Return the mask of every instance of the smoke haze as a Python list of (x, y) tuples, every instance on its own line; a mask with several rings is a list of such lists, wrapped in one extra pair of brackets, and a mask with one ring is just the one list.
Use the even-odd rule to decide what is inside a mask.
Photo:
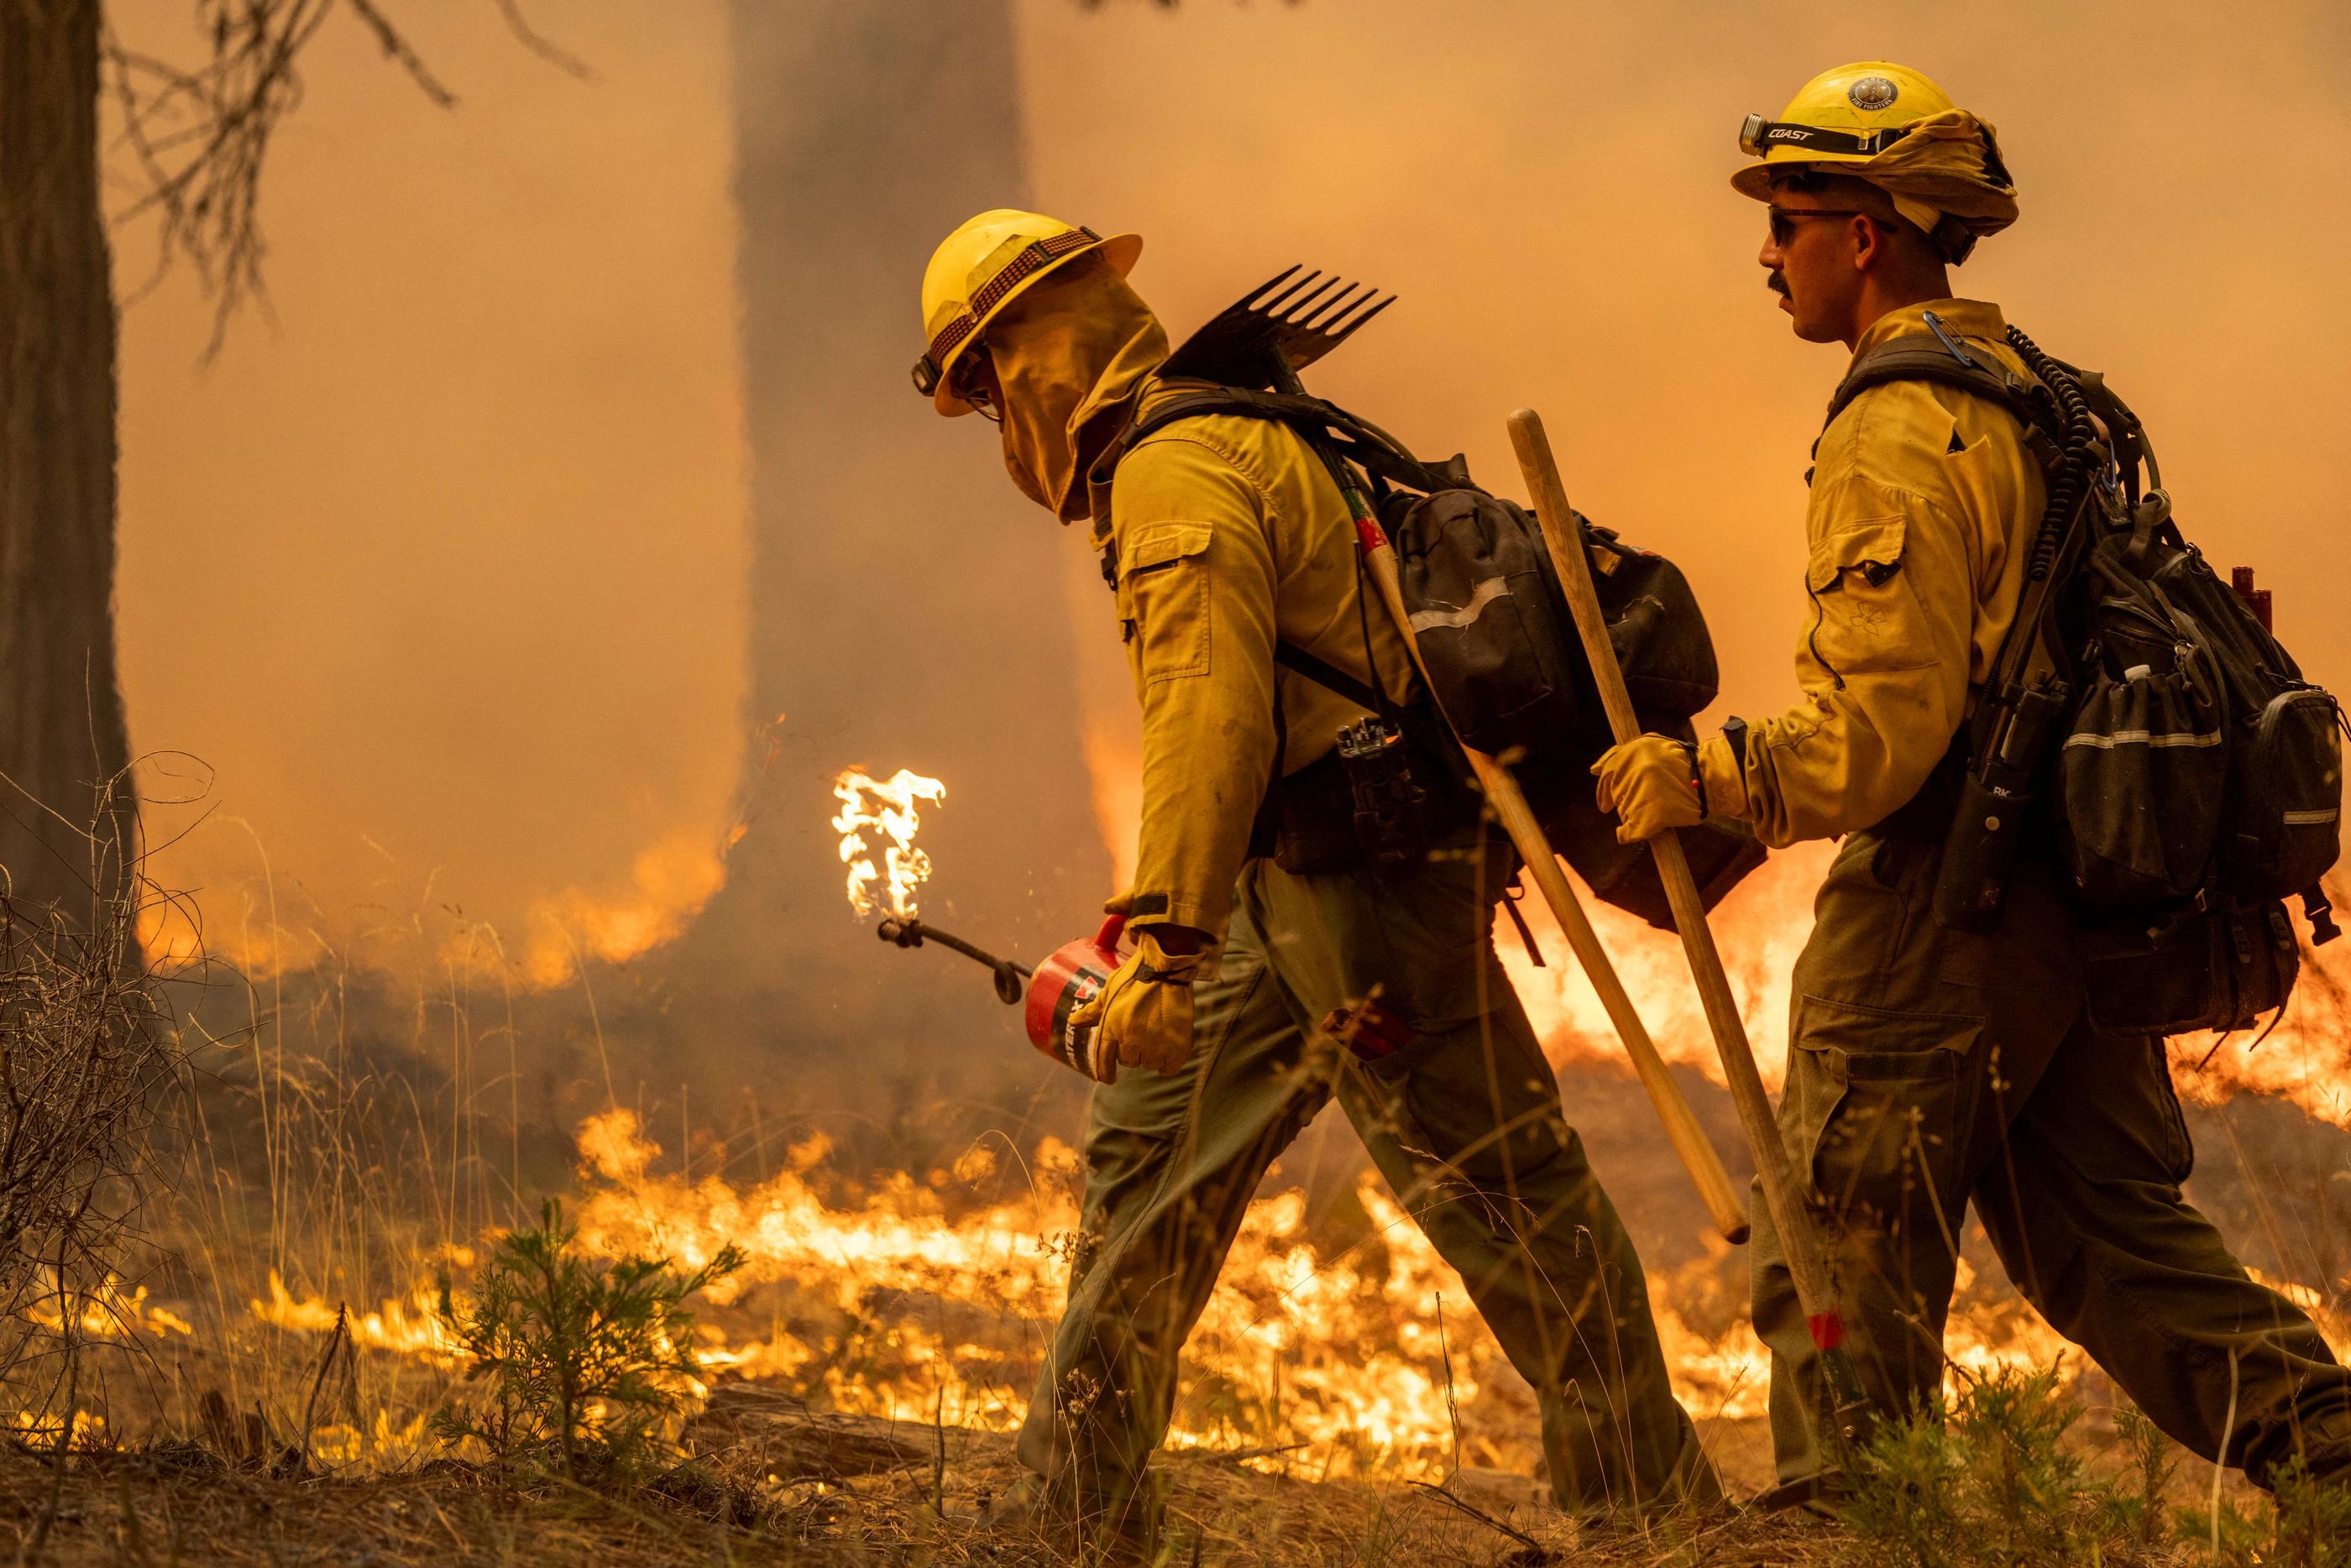
[[(715, 2), (648, 7), (592, 0), (542, 18), (597, 74), (581, 83), (525, 50), (487, 5), (400, 6), (419, 51), (461, 101), (436, 109), (349, 18), (336, 17), (304, 57), (306, 99), (274, 146), (263, 201), (270, 309), (236, 319), (214, 364), (200, 365), (213, 318), (184, 267), (125, 311), (120, 628), (135, 748), (183, 748), (217, 769), (219, 815), (162, 857), (165, 880), (202, 888), (214, 943), (264, 957), (270, 894), (283, 924), (407, 961), (439, 940), (450, 907), (496, 926), (517, 958), (549, 940), (556, 912), (590, 946), (583, 911), (692, 902), (707, 886), (740, 767), (747, 551), (726, 15)], [(197, 53), (183, 0), (142, 0), (113, 10), (129, 40), (175, 58)], [(117, 278), (127, 299), (152, 273), (151, 236), (136, 224), (117, 234)]]
[[(2332, 464), (2351, 375), (2330, 293), (2351, 222), (2342, 16), (2310, 2), (2243, 12), (2179, 5), (1768, 9), (1500, 0), (1443, 11), (1406, 0), (1081, 7), (1069, 0), (791, 5), (582, 0), (537, 18), (597, 74), (578, 83), (519, 47), (488, 6), (416, 7), (417, 45), (465, 102), (436, 110), (352, 28), (328, 30), (265, 192), (276, 322), (243, 319), (206, 372), (207, 306), (176, 275), (126, 315), (122, 644), (134, 741), (198, 753), (218, 770), (221, 815), (168, 853), (166, 877), (202, 886), (216, 939), (254, 899), (265, 850), (287, 924), (438, 949), (450, 905), (500, 929), (524, 979), (561, 979), (572, 947), (621, 958), (704, 920), (664, 961), (716, 999), (701, 1026), (809, 1043), (946, 1031), (973, 1055), (1046, 1073), (956, 961), (883, 953), (849, 917), (824, 821), (832, 772), (852, 763), (944, 776), (949, 802), (923, 829), (939, 867), (925, 912), (1027, 956), (1087, 928), (1132, 822), (1133, 706), (1099, 580), (1078, 539), (1014, 496), (979, 421), (940, 422), (904, 389), (922, 262), (947, 225), (980, 207), (1023, 203), (1148, 241), (1134, 281), (1177, 335), (1247, 287), (1299, 259), (1395, 288), (1401, 303), (1312, 375), (1317, 389), (1515, 491), (1502, 418), (1523, 404), (1545, 413), (1580, 507), (1686, 566), (1714, 620), (1729, 711), (1771, 711), (1792, 699), (1806, 452), (1843, 357), (1792, 339), (1754, 265), (1761, 214), (1728, 188), (1735, 125), (1834, 62), (1883, 55), (1921, 67), (1999, 127), (2025, 213), (1958, 275), (2058, 353), (2105, 370), (2153, 429), (2183, 523), (2221, 566), (2252, 564), (2277, 591), (2279, 625), (2318, 680), (2351, 686), (2351, 564)], [(139, 0), (125, 32), (184, 27), (176, 0)], [(126, 291), (145, 275), (130, 234), (117, 259)], [(716, 850), (745, 819), (723, 892)]]
[(1315, 387), (1437, 455), (1463, 447), (1486, 483), (1519, 490), (1502, 421), (1520, 405), (1544, 412), (1578, 507), (1685, 565), (1707, 606), (1724, 659), (1726, 711), (1774, 711), (1794, 697), (1788, 659), (1801, 618), (1805, 455), (1844, 354), (1795, 341), (1763, 286), (1761, 212), (1728, 188), (1743, 113), (1776, 114), (1805, 78), (1843, 60), (1887, 57), (1923, 68), (1998, 127), (2024, 214), (1954, 275), (1962, 293), (1999, 302), (2051, 351), (2105, 370), (2154, 431), (2183, 523), (2220, 565), (2253, 564), (2279, 591), (2280, 628), (2320, 680), (2351, 678), (2351, 556), (2331, 462), (2351, 378), (2332, 264), (2351, 236), (2351, 120), (2338, 75), (2351, 27), (2337, 6), (2294, 3), (2249, 13), (2194, 5), (1740, 7), (1695, 3), (1610, 6), (1506, 0), (1436, 13), (1409, 0), (1310, 0), (1300, 5), (1071, 6), (1024, 0), (1024, 62), (1038, 200), (1074, 221), (1140, 230), (1147, 248), (1133, 281), (1181, 333), (1225, 301), (1294, 260), (1372, 280), (1402, 296), (1380, 322), (1313, 372)]

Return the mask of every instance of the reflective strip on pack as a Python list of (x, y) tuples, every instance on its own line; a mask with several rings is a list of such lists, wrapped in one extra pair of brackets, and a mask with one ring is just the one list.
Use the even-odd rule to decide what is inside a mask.
[(2223, 737), (2220, 731), (2203, 734), (2179, 732), (2157, 734), (2142, 730), (2116, 732), (2111, 734), (2080, 732), (2069, 736), (2064, 744), (2066, 750), (2079, 745), (2110, 750), (2119, 746), (2144, 745), (2153, 748), (2207, 748), (2221, 745)]
[(2314, 826), (2335, 821), (2340, 815), (2339, 808), (2320, 809), (2285, 812), (2281, 814), (2281, 822), (2286, 826)]
[(1430, 608), (1414, 612), (1408, 617), (1411, 628), (1417, 634), (1436, 628), (1458, 628), (1473, 624), (1491, 603), (1507, 596), (1509, 590), (1506, 579), (1497, 576), (1482, 580), (1476, 585), (1468, 606), (1458, 608)]

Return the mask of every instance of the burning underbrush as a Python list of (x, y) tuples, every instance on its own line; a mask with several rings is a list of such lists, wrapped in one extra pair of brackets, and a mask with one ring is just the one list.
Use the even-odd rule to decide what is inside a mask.
[[(465, 1354), (437, 1308), (439, 1273), (465, 1286), (544, 1191), (561, 1190), (582, 1251), (599, 1261), (658, 1255), (690, 1272), (732, 1244), (743, 1264), (695, 1300), (695, 1442), (740, 1446), (746, 1411), (789, 1411), (896, 1451), (977, 1454), (967, 1476), (1011, 1474), (1008, 1435), (1020, 1423), (1078, 1242), (1079, 1158), (1054, 1137), (968, 1135), (978, 1116), (937, 1106), (860, 1137), (849, 1117), (800, 1114), (783, 1133), (750, 1096), (724, 1122), (667, 1104), (658, 1137), (647, 1114), (613, 1106), (602, 1038), (586, 1032), (572, 1059), (533, 1076), (514, 1044), (563, 1038), (554, 1003), (485, 1023), (457, 981), (404, 1008), (359, 1002), (360, 980), (324, 971), (282, 977), (203, 1056), (184, 1179), (148, 1264), (127, 1264), (74, 1326), (92, 1355), (69, 1428), (77, 1453), (178, 1434), (254, 1475), (318, 1473), (393, 1481), (451, 1454), (433, 1418), (464, 1392)], [(1529, 1478), (1540, 1472), (1533, 1398), (1468, 1305), (1468, 1293), (1341, 1134), (1320, 1147), (1336, 1179), (1301, 1158), (1259, 1195), (1186, 1355), (1168, 1446), (1177, 1471), (1331, 1481), (1374, 1498), (1453, 1476)], [(2335, 1072), (2342, 988), (2314, 965), (2290, 1027), (2262, 1044), (2184, 1043), (2175, 1058), (2207, 1158), (2196, 1196), (2338, 1345), (2351, 1344), (2351, 1225)], [(1565, 969), (1534, 971), (1512, 958), (1513, 975), (1561, 1063), (1568, 1106), (1640, 1241), (1673, 1379), (1736, 1491), (1770, 1480), (1762, 1421), (1769, 1369), (1746, 1318), (1746, 1254), (1698, 1238), (1699, 1220), (1607, 1035)], [(1948, 1339), (1955, 1392), (1996, 1371), (2054, 1369), (2059, 1386), (2095, 1413), (2116, 1402), (2102, 1378), (2041, 1323), (1971, 1237)], [(1797, 866), (1740, 891), (1724, 927), (1768, 1064), (1785, 998), (1772, 992), (1802, 928), (1787, 903), (1817, 869)], [(1720, 1097), (1698, 1077), (1704, 1033), (1677, 1011), (1688, 984), (1671, 939), (1616, 921), (1605, 931), (1669, 1055), (1680, 1057), (1704, 1112)], [(750, 1481), (799, 1508), (836, 1483), (785, 1469)], [(57, 1432), (59, 1413), (27, 1405), (15, 1425)], [(983, 1509), (991, 1480), (967, 1480), (962, 1509)], [(2112, 1442), (2102, 1415), (2085, 1440)]]
[[(591, 1258), (661, 1255), (691, 1271), (731, 1243), (743, 1263), (694, 1300), (695, 1447), (759, 1517), (870, 1561), (1014, 1561), (939, 1543), (982, 1542), (987, 1508), (1018, 1474), (1009, 1448), (1061, 1296), (1077, 1226), (1078, 1159), (1064, 1143), (985, 1137), (910, 1169), (869, 1161), (806, 1132), (769, 1155), (747, 1128), (731, 1150), (706, 1130), (665, 1150), (636, 1112), (610, 1108), (574, 1127), (566, 1215)], [(417, 1110), (416, 1088), (386, 1076), (370, 1093), (251, 1051), (233, 1100), (264, 1118), (217, 1116), (168, 1262), (113, 1289), (79, 1331), (123, 1355), (85, 1387), (73, 1428), (79, 1487), (118, 1507), (108, 1466), (177, 1464), (183, 1436), (202, 1446), (204, 1474), (132, 1480), (144, 1509), (160, 1485), (192, 1519), (246, 1493), (294, 1521), (352, 1508), (351, 1530), (454, 1531), (448, 1561), (475, 1561), (495, 1535), (570, 1540), (579, 1521), (482, 1514), (490, 1497), (448, 1466), (433, 1416), (466, 1394), (465, 1355), (438, 1308), (435, 1275), (448, 1272), (464, 1293), (522, 1213), (470, 1189), (497, 1133)], [(1166, 1465), (1186, 1520), (1225, 1561), (1488, 1562), (1507, 1546), (1489, 1526), (1426, 1501), (1420, 1485), (1452, 1478), (1452, 1493), (1549, 1544), (1563, 1526), (1535, 1504), (1536, 1418), (1531, 1396), (1468, 1305), (1465, 1290), (1375, 1179), (1362, 1175), (1309, 1191), (1276, 1184), (1252, 1204), (1221, 1282), (1188, 1345)], [(1743, 1252), (1688, 1244), (1651, 1282), (1674, 1380), (1736, 1491), (1769, 1481), (1761, 1424), (1767, 1370), (1746, 1320)], [(1999, 1369), (2044, 1370), (2094, 1414), (2074, 1439), (2100, 1453), (2116, 1442), (2102, 1411), (2112, 1397), (1980, 1259), (1973, 1244), (1950, 1332), (1954, 1390)], [(1778, 1521), (1722, 1562), (1820, 1561), (1799, 1524)], [(2334, 1292), (2289, 1284), (2339, 1345), (2351, 1337), (2333, 1270)], [(305, 1473), (348, 1490), (272, 1493)], [(1570, 1093), (1589, 1106), (1601, 1080), (1578, 1068)], [(435, 1475), (456, 1493), (418, 1492)]]
[[(710, 1382), (751, 1382), (815, 1410), (992, 1432), (1017, 1428), (1060, 1302), (1077, 1224), (1075, 1155), (1050, 1138), (1023, 1160), (978, 1144), (950, 1169), (855, 1182), (831, 1168), (820, 1138), (794, 1147), (782, 1170), (751, 1185), (668, 1171), (632, 1112), (613, 1110), (581, 1127), (580, 1245), (599, 1255), (659, 1254), (694, 1269), (732, 1243), (746, 1262), (703, 1298), (695, 1354)], [(1253, 1202), (1220, 1283), (1190, 1342), (1170, 1442), (1176, 1448), (1251, 1452), (1295, 1475), (1439, 1479), (1459, 1462), (1525, 1474), (1538, 1468), (1532, 1397), (1468, 1305), (1464, 1286), (1374, 1179), (1366, 1175), (1318, 1228), (1300, 1190), (1274, 1192)], [(1769, 1369), (1746, 1322), (1742, 1259), (1718, 1248), (1655, 1280), (1652, 1293), (1678, 1393), (1700, 1421), (1716, 1431), (1761, 1416)], [(1957, 1382), (1996, 1370), (2058, 1366), (2068, 1384), (2080, 1360), (1994, 1275), (1964, 1264), (1949, 1345)], [(455, 1345), (434, 1314), (429, 1279), (347, 1320), (353, 1342), (423, 1367), (457, 1368)], [(312, 1336), (333, 1331), (338, 1305), (275, 1278), (247, 1303), (251, 1322)], [(393, 1412), (360, 1429), (326, 1434), (336, 1452), (410, 1451), (414, 1417)], [(2321, 1293), (2289, 1286), (2324, 1314)]]

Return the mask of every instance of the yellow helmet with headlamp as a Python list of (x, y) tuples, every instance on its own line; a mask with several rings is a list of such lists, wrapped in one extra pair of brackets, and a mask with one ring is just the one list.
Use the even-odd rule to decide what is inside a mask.
[(975, 411), (958, 375), (989, 321), (1032, 284), (1082, 254), (1097, 254), (1122, 276), (1131, 269), (1143, 246), (1139, 235), (1102, 235), (1048, 216), (1015, 209), (996, 209), (980, 213), (957, 227), (936, 248), (925, 272), (921, 303), (927, 348), (912, 370), (915, 389), (932, 399), (939, 412), (953, 417)]
[(1949, 262), (1964, 261), (1978, 238), (2005, 227), (2017, 217), (2016, 192), (1991, 125), (1956, 106), (1945, 90), (1921, 72), (1887, 61), (1862, 61), (1835, 67), (1806, 82), (1776, 119), (1750, 113), (1740, 128), (1740, 147), (1757, 161), (1732, 175), (1734, 188), (1755, 200), (1769, 201), (1772, 179), (1800, 167), (1858, 177), (1885, 190), (1902, 217), (1929, 235)]

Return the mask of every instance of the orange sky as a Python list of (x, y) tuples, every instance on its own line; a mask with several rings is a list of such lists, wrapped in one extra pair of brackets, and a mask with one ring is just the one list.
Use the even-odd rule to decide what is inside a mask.
[[(705, 894), (742, 758), (747, 539), (725, 7), (716, 0), (569, 0), (535, 15), (597, 74), (578, 83), (518, 47), (486, 5), (409, 5), (420, 47), (465, 101), (434, 109), (349, 26), (329, 26), (308, 62), (308, 97), (276, 147), (265, 201), (275, 322), (248, 314), (209, 370), (196, 366), (209, 318), (184, 276), (131, 307), (124, 327), (121, 641), (134, 746), (193, 751), (216, 768), (219, 816), (168, 854), (165, 877), (206, 887), (217, 935), (266, 852), (287, 926), (414, 931), (452, 903), (518, 945), (605, 905), (657, 916)], [(1923, 67), (1999, 125), (2025, 212), (1960, 275), (1966, 291), (2000, 300), (2051, 349), (2105, 369), (2154, 430), (2183, 523), (2222, 565), (2255, 564), (2278, 591), (2280, 627), (2319, 678), (2351, 686), (2351, 560), (2333, 462), (2350, 384), (2333, 262), (2351, 235), (2351, 101), (2339, 82), (2347, 24), (2315, 2), (2239, 11), (2195, 5), (1891, 5), (1828, 10), (1501, 0), (1444, 9), (1408, 0), (1147, 5), (1019, 0), (1034, 199), (1075, 220), (1147, 234), (1135, 282), (1176, 330), (1293, 259), (1373, 278), (1403, 301), (1312, 379), (1434, 454), (1464, 447), (1487, 482), (1515, 490), (1501, 420), (1521, 403), (1545, 412), (1580, 507), (1685, 564), (1715, 619), (1729, 704), (1753, 713), (1789, 699), (1806, 452), (1840, 357), (1792, 340), (1753, 267), (1760, 214), (1727, 188), (1735, 124), (1832, 62), (1883, 53)], [(1127, 708), (1091, 565), (1071, 541), (1071, 589), (1102, 755), (1115, 757)], [(185, 0), (118, 5), (127, 35), (175, 46)], [(873, 260), (905, 272), (910, 337), (873, 351), (908, 358), (921, 254)], [(117, 264), (127, 286), (143, 277), (147, 254), (126, 234)], [(935, 426), (922, 440), (984, 440), (973, 428)]]
[[(248, 875), (266, 854), (287, 926), (399, 931), (453, 905), (528, 940), (537, 909), (586, 898), (630, 903), (644, 878), (694, 881), (723, 826), (740, 755), (746, 536), (724, 6), (569, 0), (538, 17), (596, 72), (579, 82), (519, 47), (488, 4), (394, 6), (460, 106), (437, 109), (343, 17), (306, 55), (307, 99), (274, 143), (264, 201), (273, 321), (248, 312), (209, 369), (197, 365), (210, 318), (184, 274), (129, 310), (123, 337), (121, 638), (134, 748), (184, 748), (216, 769), (218, 819), (164, 858), (165, 877), (206, 888), (214, 938), (231, 937)], [(178, 49), (186, 0), (139, 0), (120, 26)], [(118, 275), (142, 278), (150, 255), (136, 233), (118, 238)]]
[(1522, 404), (1543, 411), (1578, 507), (1686, 566), (1718, 630), (1729, 706), (1757, 712), (1792, 699), (1788, 656), (1801, 616), (1802, 473), (1843, 351), (1798, 343), (1761, 285), (1759, 209), (1727, 188), (1741, 115), (1777, 112), (1806, 77), (1841, 60), (1890, 57), (1918, 66), (1995, 123), (2022, 190), (2022, 218), (1955, 275), (1962, 292), (1998, 301), (2049, 350), (2105, 371), (2153, 430), (2183, 524), (2222, 564), (2252, 563), (2277, 587), (2281, 629), (2318, 671), (2351, 684), (2351, 633), (2331, 607), (2351, 602), (2351, 544), (2333, 469), (2351, 377), (2334, 260), (2351, 241), (2351, 101), (2340, 72), (2351, 30), (2340, 8), (2307, 0), (2246, 12), (2199, 4), (1737, 6), (1690, 0), (1629, 6), (1505, 0), (1441, 9), (1406, 0), (1307, 0), (1299, 5), (1071, 6), (1028, 0), (1025, 48), (1038, 198), (1077, 221), (1141, 230), (1148, 246), (1133, 281), (1179, 328), (1292, 260), (1368, 278), (1401, 294), (1399, 304), (1311, 377), (1316, 387), (1438, 455), (1462, 447), (1485, 483), (1518, 490), (1503, 418)]

